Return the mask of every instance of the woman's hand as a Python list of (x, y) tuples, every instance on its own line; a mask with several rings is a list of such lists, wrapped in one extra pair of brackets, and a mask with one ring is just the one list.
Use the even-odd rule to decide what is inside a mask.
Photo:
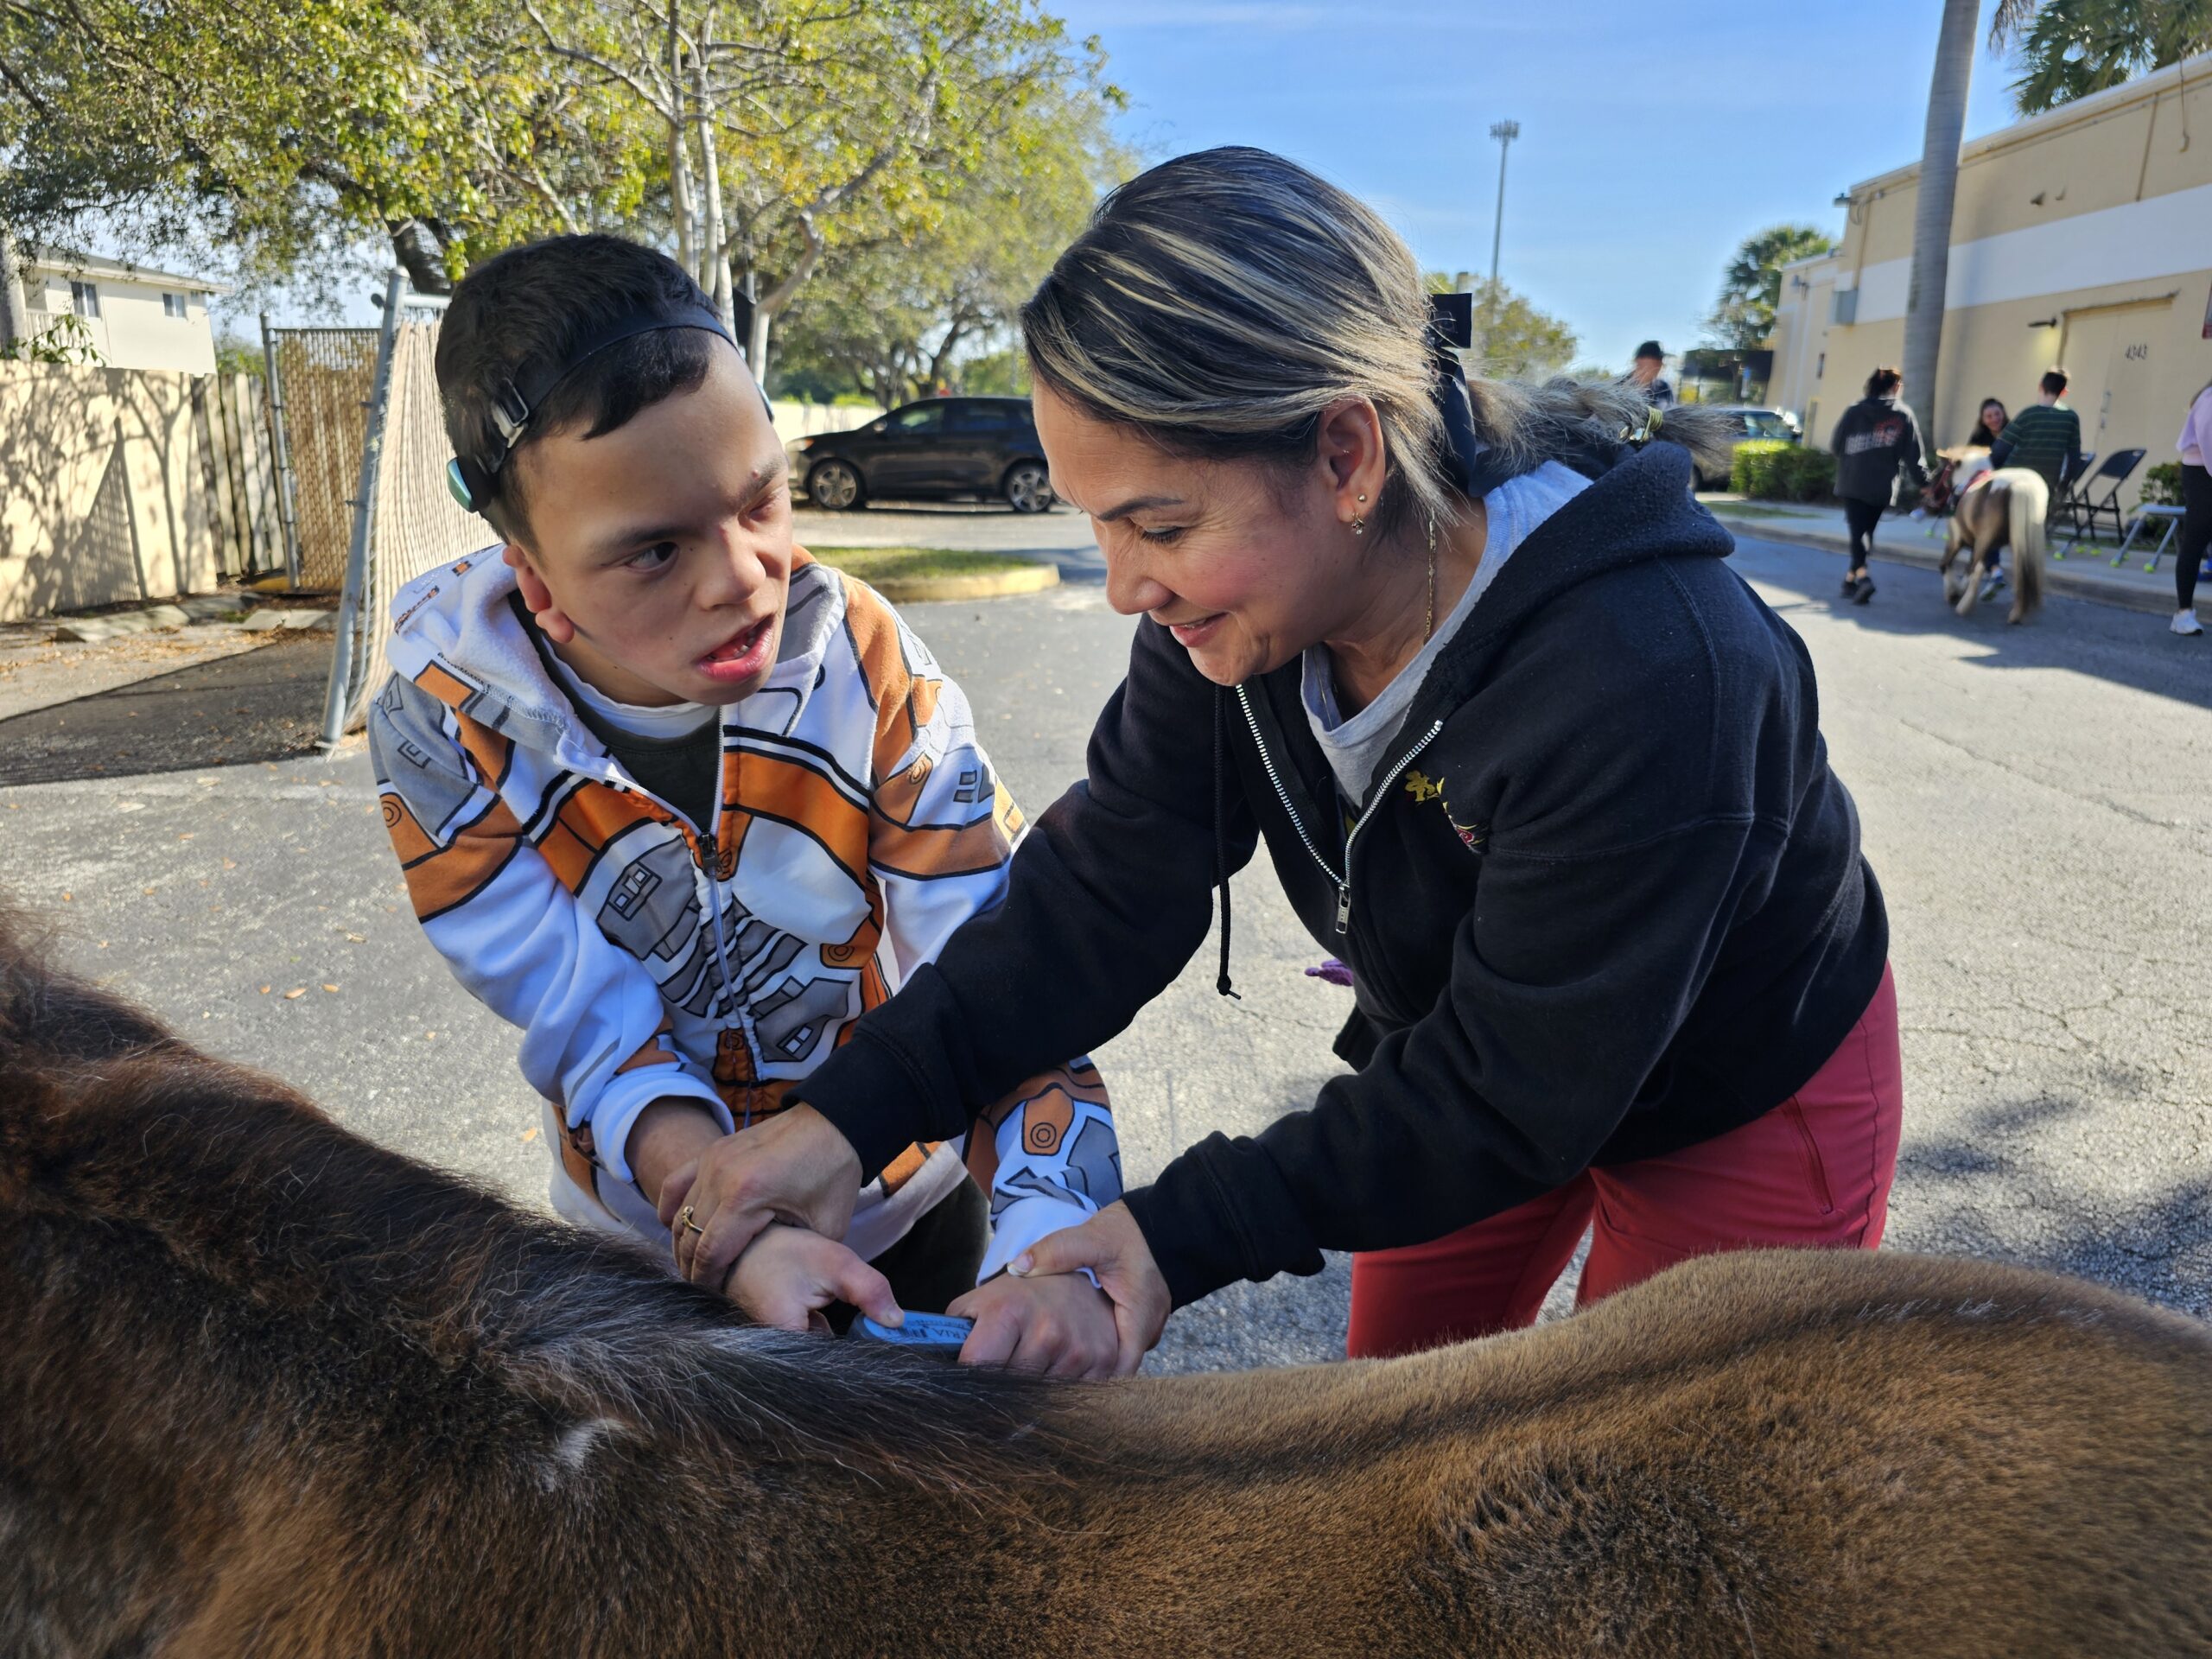
[(957, 1299), (946, 1312), (976, 1323), (958, 1357), (963, 1364), (992, 1365), (1068, 1378), (1103, 1378), (1115, 1375), (1120, 1345), (1113, 1303), (1081, 1274), (1033, 1274), (1023, 1278), (1003, 1274)]
[(859, 1158), (840, 1132), (811, 1108), (802, 1103), (707, 1147), (694, 1161), (670, 1173), (657, 1197), (662, 1223), (671, 1228), (677, 1269), (694, 1283), (720, 1289), (738, 1259), (771, 1223), (784, 1220), (810, 1230), (830, 1241), (841, 1240), (849, 1228), (861, 1185)]
[(1125, 1376), (1135, 1374), (1145, 1354), (1157, 1343), (1173, 1305), (1170, 1292), (1138, 1224), (1124, 1204), (1116, 1201), (1079, 1226), (1051, 1234), (1016, 1258), (1009, 1271), (1020, 1279), (1074, 1274), (1078, 1268), (1091, 1268), (1113, 1306), (1118, 1350), (1112, 1374)]

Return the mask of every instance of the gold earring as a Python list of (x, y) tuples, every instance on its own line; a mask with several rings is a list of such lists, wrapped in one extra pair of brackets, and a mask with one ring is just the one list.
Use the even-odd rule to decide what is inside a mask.
[(1363, 536), (1366, 526), (1366, 521), (1363, 516), (1355, 516), (1351, 522), (1351, 528), (1356, 537)]

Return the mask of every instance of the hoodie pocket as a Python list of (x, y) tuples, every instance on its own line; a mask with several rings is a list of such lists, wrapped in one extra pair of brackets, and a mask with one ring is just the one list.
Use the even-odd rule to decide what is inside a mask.
[(1832, 1214), (1834, 1207), (1823, 1160), (1799, 1099), (1793, 1096), (1780, 1109), (1794, 1129), (1801, 1145), (1808, 1186), (1822, 1216)]

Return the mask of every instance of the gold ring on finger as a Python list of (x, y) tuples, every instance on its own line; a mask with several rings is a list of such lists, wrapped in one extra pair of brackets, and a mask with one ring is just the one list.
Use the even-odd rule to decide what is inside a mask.
[(695, 1220), (693, 1205), (686, 1204), (678, 1213), (677, 1221), (680, 1227), (696, 1233), (703, 1234), (705, 1229)]

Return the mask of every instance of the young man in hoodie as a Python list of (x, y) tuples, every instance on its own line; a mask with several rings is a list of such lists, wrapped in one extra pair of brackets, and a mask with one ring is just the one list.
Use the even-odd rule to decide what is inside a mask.
[(684, 1197), (719, 1145), (764, 1117), (969, 917), (998, 903), (1024, 823), (980, 746), (964, 696), (880, 597), (794, 548), (786, 463), (761, 393), (702, 294), (665, 256), (607, 236), (561, 238), (503, 253), (460, 284), (442, 327), (437, 365), (458, 497), (487, 518), (505, 544), (426, 573), (395, 601), (391, 678), (373, 708), (369, 731), (385, 817), (425, 932), (471, 993), (523, 1030), (520, 1069), (544, 1100), (555, 1209), (570, 1219), (641, 1236), (766, 1321), (798, 1327), (844, 1304), (895, 1324), (902, 1305), (974, 1316), (969, 1357), (1078, 1374), (1112, 1363), (1111, 1310), (1090, 1281), (998, 1277), (1011, 1256), (1120, 1195), (1119, 1155), (1104, 1088), (1086, 1058), (1046, 1067), (987, 1107), (969, 1135), (906, 1147), (874, 1176), (838, 1237), (775, 1227), (709, 1280), (694, 1270), (705, 1230)]
[(1913, 412), (1899, 401), (1903, 377), (1897, 369), (1876, 368), (1866, 382), (1865, 398), (1843, 413), (1832, 435), (1831, 447), (1838, 460), (1835, 489), (1844, 505), (1851, 538), (1850, 566), (1843, 583), (1843, 595), (1859, 605), (1868, 604), (1877, 590), (1866, 567), (1875, 530), (1891, 501), (1901, 469), (1917, 489), (1927, 482), (1922, 440)]

